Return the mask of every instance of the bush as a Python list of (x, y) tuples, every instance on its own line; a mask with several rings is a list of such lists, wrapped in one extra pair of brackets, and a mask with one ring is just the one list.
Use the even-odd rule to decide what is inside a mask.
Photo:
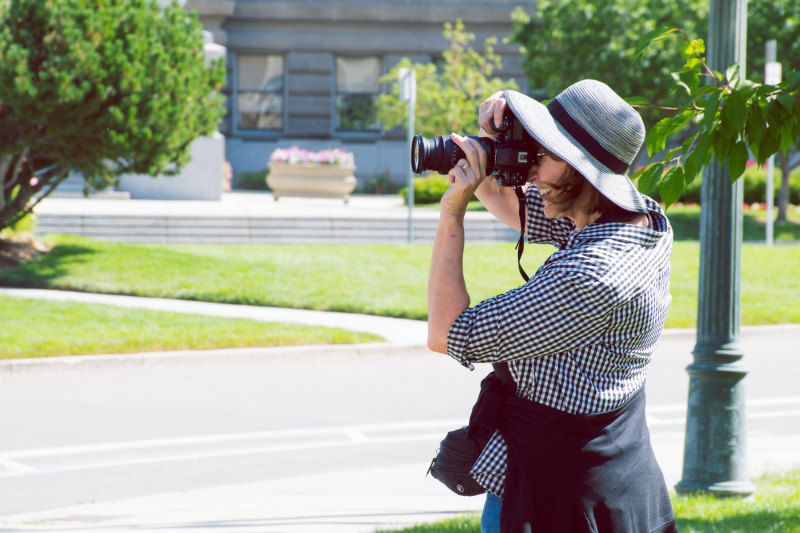
[(17, 0), (0, 2), (0, 175), (0, 227), (12, 225), (71, 174), (82, 174), (90, 190), (108, 188), (120, 175), (131, 173), (154, 175), (174, 174), (190, 160), (190, 143), (199, 136), (211, 134), (226, 111), (221, 91), (225, 78), (225, 67), (221, 60), (207, 67), (202, 26), (196, 14), (182, 9), (176, 0), (163, 8), (156, 0)]
[[(414, 203), (427, 204), (439, 202), (449, 186), (448, 175), (442, 175), (432, 172), (426, 177), (414, 178)], [(408, 192), (408, 188), (406, 186), (397, 193), (407, 202)]]
[(390, 177), (389, 169), (378, 175), (359, 187), (359, 193), (368, 194), (396, 194), (400, 190), (402, 185)]
[(234, 189), (247, 190), (252, 190), (265, 191), (269, 190), (266, 181), (266, 177), (269, 172), (268, 168), (263, 170), (242, 172), (237, 175), (233, 185)]

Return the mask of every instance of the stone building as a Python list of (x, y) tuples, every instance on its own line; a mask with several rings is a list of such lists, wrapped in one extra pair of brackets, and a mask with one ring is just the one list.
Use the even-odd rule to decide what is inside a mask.
[(530, 10), (535, 2), (517, 0), (291, 0), (185, 0), (184, 8), (196, 11), (206, 30), (212, 31), (215, 42), (227, 47), (228, 79), (226, 89), (228, 112), (220, 128), (226, 139), (226, 157), (236, 173), (264, 169), (274, 148), (296, 145), (309, 150), (342, 147), (354, 152), (357, 168), (356, 174), (360, 184), (387, 170), (396, 181), (404, 181), (407, 157), (406, 136), (403, 127), (385, 132), (375, 118), (375, 98), (382, 88), (377, 80), (406, 56), (416, 62), (436, 61), (450, 44), (442, 37), (443, 23), (462, 19), (467, 31), (477, 35), (473, 45), (478, 49), (487, 37), (496, 36), (500, 41), (495, 49), (503, 58), (503, 70), (495, 74), (501, 78), (513, 78), (523, 89), (527, 86), (517, 45), (502, 44), (502, 39), (512, 31), (510, 13), (518, 4)]

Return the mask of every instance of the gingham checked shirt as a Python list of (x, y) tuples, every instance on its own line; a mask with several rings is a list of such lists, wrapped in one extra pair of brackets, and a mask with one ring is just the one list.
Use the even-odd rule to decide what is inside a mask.
[[(551, 219), (544, 216), (542, 201), (535, 186), (530, 185), (526, 196), (528, 241), (538, 243), (550, 243), (559, 248), (524, 285), (466, 309), (450, 327), (447, 345), (448, 354), (467, 367), (474, 363), (507, 362), (519, 396), (568, 413), (587, 414), (607, 411), (619, 407), (644, 384), (647, 368), (661, 333), (670, 301), (669, 284), (672, 230), (658, 204), (645, 196), (652, 224), (647, 228), (616, 222), (589, 224), (578, 233), (569, 219)], [(472, 476), (490, 492), (502, 496), (506, 469), (506, 444), (497, 430), (472, 468)]]

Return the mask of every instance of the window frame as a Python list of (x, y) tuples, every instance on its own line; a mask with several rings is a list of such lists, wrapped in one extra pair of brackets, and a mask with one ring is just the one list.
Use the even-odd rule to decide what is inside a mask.
[[(233, 86), (231, 108), (232, 112), (232, 130), (234, 135), (245, 138), (266, 138), (270, 139), (283, 137), (287, 131), (288, 109), (288, 80), (287, 55), (283, 53), (259, 51), (251, 51), (239, 51), (234, 54), (233, 69), (232, 68)], [(240, 127), (239, 97), (240, 91), (239, 70), (241, 57), (262, 57), (266, 58), (271, 56), (280, 57), (282, 62), (282, 75), (283, 82), (281, 92), (282, 106), (281, 113), (281, 129), (249, 129)]]
[[(331, 131), (332, 137), (350, 139), (359, 139), (372, 140), (380, 138), (383, 133), (383, 129), (379, 119), (376, 118), (377, 124), (375, 130), (338, 130), (339, 117), (338, 112), (338, 80), (339, 76), (337, 60), (341, 58), (348, 59), (366, 59), (373, 58), (378, 60), (378, 80), (385, 74), (385, 58), (379, 55), (369, 54), (333, 54), (333, 78), (331, 100)], [(378, 81), (378, 90), (374, 93), (376, 97), (383, 93), (383, 85)]]

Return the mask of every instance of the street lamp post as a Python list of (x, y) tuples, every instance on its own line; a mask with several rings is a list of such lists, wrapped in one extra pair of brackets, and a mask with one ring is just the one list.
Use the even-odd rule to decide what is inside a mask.
[[(680, 493), (700, 491), (729, 496), (752, 494), (756, 488), (747, 479), (744, 378), (748, 370), (741, 361), (743, 354), (739, 337), (743, 186), (741, 180), (731, 184), (728, 168), (714, 159), (704, 173), (701, 193), (700, 262), (697, 337), (693, 362), (687, 369), (690, 379), (682, 480), (674, 487)], [(740, 77), (744, 78), (746, 43), (746, 0), (710, 0), (708, 49), (708, 63), (713, 70), (724, 72), (729, 65), (737, 61), (740, 66)]]

